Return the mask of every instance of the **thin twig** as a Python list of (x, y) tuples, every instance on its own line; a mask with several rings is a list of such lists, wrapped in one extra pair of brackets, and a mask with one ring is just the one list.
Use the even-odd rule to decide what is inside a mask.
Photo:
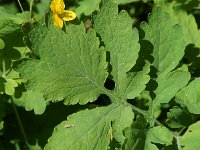
[(15, 105), (11, 96), (11, 100), (14, 112), (16, 116), (17, 121), (19, 125), (20, 130), (22, 134), (24, 141), (27, 147), (29, 147), (28, 140), (24, 129), (20, 118), (19, 114)]
[(3, 71), (2, 76), (4, 78), (6, 78), (6, 68), (5, 59), (3, 59), (2, 64)]
[(24, 12), (23, 8), (21, 4), (20, 0), (18, 0), (18, 3), (22, 12)]

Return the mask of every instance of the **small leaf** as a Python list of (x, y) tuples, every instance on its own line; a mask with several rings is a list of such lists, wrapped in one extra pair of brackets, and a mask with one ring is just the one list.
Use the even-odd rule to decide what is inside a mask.
[(177, 106), (174, 106), (172, 109), (171, 108), (167, 114), (167, 118), (169, 119), (166, 120), (166, 124), (171, 128), (180, 128), (187, 127), (192, 123), (193, 123), (194, 120), (192, 114), (191, 114), (187, 111)]
[(195, 123), (190, 126), (189, 127), (185, 134), (180, 138), (180, 143), (183, 148), (181, 149), (186, 150), (198, 150), (200, 147), (200, 141), (199, 143), (200, 135), (200, 121), (199, 121)]
[(28, 111), (34, 110), (34, 113), (37, 114), (41, 114), (45, 111), (46, 105), (46, 103), (43, 97), (43, 94), (42, 93), (29, 90), (22, 94), (23, 95), (19, 98), (14, 98), (14, 102), (19, 106), (23, 106)]
[(6, 9), (4, 7), (0, 6), (0, 15), (1, 13), (0, 22), (0, 37), (7, 34), (19, 29), (20, 29), (22, 23), (26, 21), (28, 18), (29, 12), (25, 12), (16, 14), (14, 14), (10, 12)]
[(137, 118), (136, 121), (133, 122), (131, 127), (127, 128), (126, 129), (124, 132), (125, 136), (127, 139), (124, 145), (124, 150), (140, 150), (144, 149), (145, 142), (147, 129), (146, 125), (147, 126), (146, 122), (144, 118), (140, 117), (141, 118)]
[(79, 16), (80, 18), (81, 14), (83, 14), (87, 16), (91, 15), (93, 11), (98, 10), (99, 10), (99, 5), (101, 1), (102, 0), (91, 0), (93, 1), (89, 0), (83, 0), (85, 1), (81, 1), (78, 3), (79, 5), (76, 10), (77, 16)]
[(173, 139), (173, 135), (167, 128), (159, 126), (152, 128), (148, 130), (145, 144), (145, 150), (158, 150), (157, 146), (154, 144), (153, 143), (165, 145), (167, 146), (172, 144)]
[(190, 84), (179, 91), (176, 96), (176, 101), (181, 104), (187, 107), (188, 110), (192, 113), (196, 114), (200, 114), (200, 108), (199, 110), (200, 106), (200, 78), (197, 78), (193, 80)]
[(128, 96), (125, 98), (129, 99), (133, 99), (138, 96), (139, 96), (142, 91), (146, 88), (146, 87), (145, 83), (146, 85), (150, 79), (150, 76), (148, 74), (150, 70), (150, 63), (146, 63), (146, 64), (143, 69), (142, 71), (139, 71), (135, 73), (133, 72), (129, 73), (126, 80), (124, 82), (124, 86), (126, 87), (125, 90), (126, 88), (125, 94)]
[(16, 81), (12, 79), (6, 79), (6, 82), (4, 83), (5, 87), (5, 93), (8, 95), (14, 95), (15, 89), (18, 85)]
[(157, 89), (155, 91), (156, 97), (154, 101), (154, 106), (158, 106), (162, 103), (168, 103), (176, 94), (180, 89), (187, 85), (187, 84), (190, 79), (190, 74), (191, 73), (180, 70), (176, 70), (176, 71), (171, 72), (164, 76), (159, 76), (156, 81), (157, 81), (158, 85)]

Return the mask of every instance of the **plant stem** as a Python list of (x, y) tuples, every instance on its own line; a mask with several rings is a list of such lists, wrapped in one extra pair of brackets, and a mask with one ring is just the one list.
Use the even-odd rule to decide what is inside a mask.
[[(150, 105), (150, 110), (149, 108), (150, 112), (150, 118), (154, 118), (154, 101), (152, 101)], [(150, 121), (150, 126), (153, 127), (155, 123), (155, 120), (154, 119)]]
[(33, 14), (32, 10), (34, 2), (34, 0), (31, 0), (30, 5), (30, 18), (32, 18)]
[(11, 100), (14, 112), (16, 116), (17, 121), (22, 135), (25, 143), (27, 147), (29, 147), (28, 144), (29, 146), (28, 141), (28, 140), (23, 126), (18, 112), (16, 107), (14, 103), (12, 97)]
[(18, 3), (22, 12), (24, 11), (22, 6), (20, 0), (18, 0)]
[(2, 73), (2, 77), (5, 78), (6, 78), (6, 69), (5, 60), (3, 58), (2, 64), (3, 72)]
[(158, 125), (163, 127), (164, 125), (157, 120), (153, 118), (150, 116), (149, 116), (148, 112), (136, 107), (136, 106), (131, 105), (132, 109), (142, 115), (147, 119), (150, 120), (151, 123), (152, 121), (156, 123)]
[(180, 137), (178, 136), (176, 136), (177, 146), (178, 150), (182, 150), (179, 140)]

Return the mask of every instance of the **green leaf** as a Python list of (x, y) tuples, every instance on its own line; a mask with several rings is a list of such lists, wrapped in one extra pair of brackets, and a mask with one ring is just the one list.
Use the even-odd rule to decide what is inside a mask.
[(46, 150), (52, 150), (56, 149), (63, 150), (69, 149), (78, 150), (95, 150), (93, 149), (102, 150), (107, 149), (110, 141), (114, 138), (119, 141), (117, 142), (122, 142), (121, 139), (124, 139), (123, 131), (125, 128), (130, 126), (134, 117), (131, 107), (112, 105), (105, 107), (98, 107), (94, 109), (81, 111), (68, 117), (68, 120), (61, 123), (55, 128), (52, 137), (48, 140), (48, 144), (45, 147)]
[(16, 14), (11, 13), (6, 9), (4, 7), (0, 6), (0, 15), (1, 13), (0, 22), (0, 37), (4, 35), (12, 32), (18, 29), (20, 29), (22, 23), (26, 21), (28, 18), (29, 12), (25, 12)]
[(12, 79), (5, 79), (1, 77), (0, 78), (0, 93), (6, 93), (8, 95), (14, 95), (15, 89), (18, 85), (16, 81)]
[(86, 33), (83, 24), (79, 25), (73, 25), (68, 27), (66, 33), (52, 25), (47, 28), (36, 24), (28, 24), (24, 26), (24, 32), (26, 33), (27, 43), (30, 47), (30, 49), (41, 59), (33, 59), (24, 63), (19, 69), (20, 73), (22, 74), (23, 78), (29, 80), (27, 86), (28, 90), (38, 91), (42, 93), (47, 100), (48, 101), (52, 100), (59, 101), (65, 99), (65, 104), (74, 104), (78, 103), (83, 104), (94, 101), (102, 93), (104, 93), (104, 82), (107, 76), (106, 70), (107, 66), (105, 52), (103, 48), (99, 48), (99, 40), (96, 36), (95, 30), (91, 30)]
[(0, 41), (0, 49), (3, 49), (5, 46), (5, 44), (3, 40), (1, 38)]
[(176, 101), (181, 104), (187, 107), (188, 110), (192, 113), (196, 114), (200, 114), (200, 109), (199, 111), (200, 105), (200, 78), (197, 78), (195, 79), (187, 86), (177, 93), (176, 97)]
[(147, 129), (146, 126), (147, 126), (146, 122), (144, 118), (140, 117), (141, 118), (137, 118), (136, 121), (134, 121), (131, 127), (125, 129), (124, 134), (127, 139), (124, 145), (124, 150), (140, 150), (144, 149), (145, 142)]
[(172, 109), (171, 108), (167, 114), (167, 116), (168, 120), (167, 118), (166, 123), (170, 128), (181, 128), (185, 127), (185, 128), (189, 126), (190, 124), (194, 122), (194, 117), (189, 112), (185, 110), (180, 108), (181, 107), (175, 106)]
[(24, 81), (24, 80), (20, 78), (19, 73), (13, 70), (10, 70), (9, 74), (6, 77), (2, 78), (4, 77), (0, 77), (0, 93), (6, 93), (8, 95), (14, 95), (15, 91), (15, 88), (18, 87), (18, 84), (22, 84)]
[(158, 126), (153, 128), (152, 128), (148, 130), (146, 139), (145, 144), (145, 149), (143, 150), (159, 150), (155, 144), (153, 144), (153, 143), (165, 145), (167, 146), (172, 144), (173, 139), (173, 135), (172, 132), (171, 132), (165, 127)]
[(37, 141), (35, 145), (30, 145), (28, 146), (30, 150), (42, 150), (41, 146), (38, 144), (38, 143)]
[(197, 9), (200, 3), (198, 0), (175, 0), (174, 5), (177, 7), (182, 7), (180, 8), (184, 10), (185, 9), (187, 11), (191, 10), (197, 7)]
[(148, 75), (149, 71), (149, 67), (148, 62), (143, 71), (136, 73), (129, 72), (136, 63), (140, 46), (138, 42), (139, 40), (138, 32), (136, 28), (132, 29), (132, 20), (126, 11), (121, 11), (118, 15), (118, 8), (117, 4), (111, 1), (103, 0), (101, 10), (93, 17), (94, 23), (94, 28), (100, 35), (105, 45), (105, 49), (110, 52), (110, 58), (109, 59), (112, 66), (112, 70), (111, 74), (115, 83), (115, 87), (114, 92), (119, 94), (122, 99), (130, 98), (134, 98), (140, 94), (145, 88), (145, 85), (150, 79)]
[(94, 29), (100, 34), (102, 39), (105, 44), (105, 49), (109, 51), (110, 53), (110, 62), (112, 66), (112, 74), (114, 79), (117, 83), (118, 85), (118, 78), (119, 78), (128, 72), (135, 64), (138, 57), (138, 53), (140, 48), (139, 42), (138, 44), (139, 39), (138, 32), (136, 28), (132, 29), (132, 21), (127, 12), (125, 11), (121, 11), (118, 15), (118, 7), (116, 3), (114, 3), (110, 0), (103, 0), (101, 10), (98, 14), (93, 17), (94, 23)]
[(12, 79), (6, 79), (6, 82), (4, 83), (5, 87), (5, 93), (8, 95), (14, 95), (15, 89), (18, 85), (16, 81)]
[(174, 19), (169, 13), (165, 12), (165, 6), (162, 5), (158, 7), (155, 7), (151, 15), (148, 19), (148, 24), (146, 23), (142, 24), (141, 27), (145, 33), (145, 37), (144, 39), (152, 43), (153, 47), (153, 51), (152, 55), (154, 58), (153, 65), (156, 69), (158, 76), (156, 80), (157, 84), (157, 89), (153, 92), (155, 93), (154, 106), (158, 106), (162, 103), (168, 103), (176, 94), (180, 89), (187, 85), (190, 78), (190, 73), (183, 67), (177, 70), (172, 71), (179, 63), (184, 55), (185, 45), (184, 38), (181, 27)]
[(180, 138), (180, 143), (183, 148), (181, 149), (186, 150), (198, 150), (200, 147), (199, 138), (200, 140), (200, 121), (199, 121), (195, 123), (190, 126), (189, 127), (185, 134)]
[(154, 100), (154, 106), (158, 106), (162, 103), (168, 103), (177, 93), (180, 89), (187, 85), (187, 84), (190, 79), (190, 73), (185, 71), (180, 70), (176, 70), (176, 71), (171, 72), (164, 76), (159, 76), (156, 81), (157, 81), (158, 85), (157, 89), (155, 90), (156, 98)]
[(93, 11), (98, 10), (99, 10), (99, 5), (101, 1), (102, 0), (91, 0), (93, 1), (89, 0), (83, 0), (85, 1), (81, 1), (78, 3), (79, 5), (75, 11), (76, 11), (78, 17), (79, 16), (80, 18), (81, 14), (83, 14), (87, 16), (91, 15)]
[[(187, 58), (188, 64), (192, 64), (190, 66), (190, 68), (197, 69), (199, 69), (199, 65), (198, 65), (200, 61), (198, 56), (200, 45), (200, 41), (198, 40), (200, 37), (200, 31), (198, 28), (197, 23), (195, 19), (194, 14), (190, 13), (189, 14), (185, 11), (184, 10), (179, 8), (180, 7), (174, 7), (174, 5), (170, 4), (165, 4), (163, 5), (162, 6), (162, 12), (170, 14), (171, 17), (174, 21), (174, 23), (181, 25), (182, 30), (183, 34), (183, 37), (186, 43), (186, 45), (193, 44), (186, 48), (185, 58)], [(192, 47), (193, 46), (195, 47)]]
[(0, 119), (0, 132), (3, 128), (4, 122)]
[[(36, 9), (35, 11), (37, 12), (36, 15), (44, 15), (48, 10), (49, 12), (50, 6), (50, 4), (51, 0), (40, 0), (42, 1), (34, 2), (34, 3), (33, 7), (34, 5)], [(30, 2), (32, 1), (30, 0), (29, 0)]]
[(176, 17), (175, 19), (176, 19), (181, 26), (183, 30), (183, 32), (184, 38), (187, 44), (193, 44), (198, 47), (200, 48), (200, 41), (198, 40), (196, 40), (200, 38), (200, 30), (198, 30), (198, 28), (197, 24), (195, 20), (195, 18), (192, 14), (188, 14), (187, 12), (180, 9), (176, 9), (172, 15)]
[(132, 3), (133, 2), (137, 2), (141, 0), (117, 0), (117, 3), (122, 5), (125, 4)]
[(30, 90), (29, 92), (29, 90), (22, 94), (23, 95), (19, 98), (14, 98), (14, 102), (19, 106), (23, 106), (28, 111), (34, 110), (34, 113), (37, 114), (41, 114), (45, 111), (46, 105), (46, 103), (43, 97), (43, 94), (39, 92), (32, 91)]
[(162, 13), (166, 13), (170, 15), (170, 16), (173, 20), (174, 23), (177, 24), (181, 25), (183, 36), (184, 39), (186, 43), (186, 45), (190, 44), (194, 44), (195, 46), (200, 47), (200, 41), (198, 40), (200, 35), (200, 30), (198, 30), (198, 27), (195, 18), (193, 14), (188, 14), (187, 12), (182, 9), (175, 7), (174, 6), (174, 5), (168, 3), (167, 5), (166, 3), (162, 5)]
[[(75, 11), (76, 11), (78, 17), (81, 17), (82, 13), (83, 14), (87, 16), (91, 15), (95, 10), (99, 10), (99, 6), (101, 2), (101, 0), (85, 0), (78, 2), (79, 6), (77, 7)], [(118, 5), (122, 5), (134, 2), (137, 2), (141, 0), (115, 0)]]
[(153, 47), (153, 52), (152, 54), (154, 58), (153, 64), (156, 69), (157, 69), (158, 73), (158, 75), (162, 74), (166, 74), (172, 70), (177, 66), (184, 55), (184, 52), (186, 44), (184, 41), (184, 37), (182, 31), (181, 26), (177, 24), (169, 14), (163, 11), (162, 12), (162, 7), (155, 7), (152, 13), (149, 17), (148, 20), (148, 24), (146, 23), (142, 24), (141, 27), (144, 30), (145, 34), (145, 40), (149, 41), (152, 43)]
[(150, 79), (150, 76), (148, 74), (150, 70), (150, 63), (146, 63), (146, 64), (143, 69), (142, 71), (128, 73), (127, 79), (124, 82), (122, 86), (124, 86), (125, 92), (124, 92), (126, 96), (127, 99), (132, 99), (140, 95), (140, 94), (146, 87), (146, 82), (147, 84)]

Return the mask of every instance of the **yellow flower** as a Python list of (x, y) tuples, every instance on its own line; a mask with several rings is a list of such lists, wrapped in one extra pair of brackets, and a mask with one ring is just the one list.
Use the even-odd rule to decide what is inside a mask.
[(67, 10), (63, 10), (65, 9), (65, 5), (63, 0), (53, 0), (51, 3), (50, 7), (52, 12), (53, 12), (54, 16), (53, 14), (53, 21), (55, 25), (59, 28), (62, 28), (63, 26), (63, 20), (65, 21), (69, 21), (75, 19), (76, 17), (76, 13), (72, 11)]

